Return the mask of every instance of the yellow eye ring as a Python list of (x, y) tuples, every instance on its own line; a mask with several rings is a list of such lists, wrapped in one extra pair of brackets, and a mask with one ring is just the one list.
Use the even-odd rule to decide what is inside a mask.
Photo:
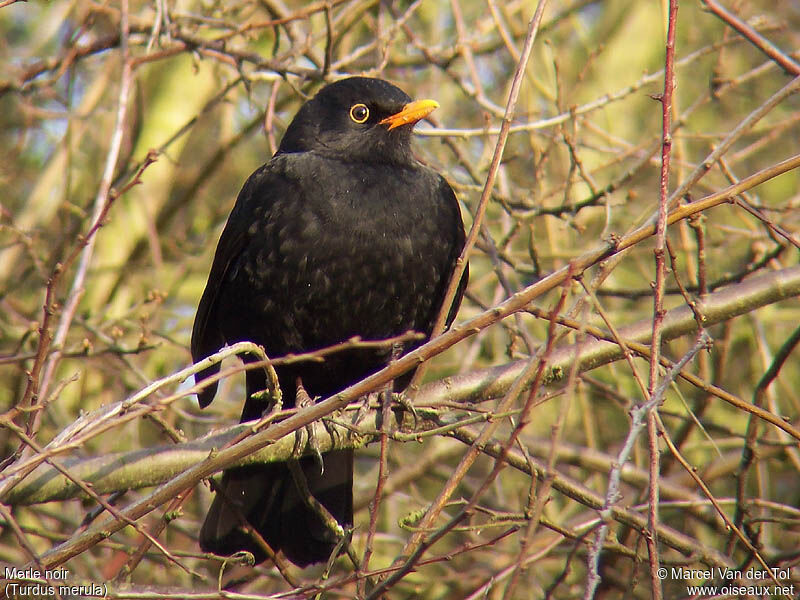
[(353, 122), (360, 124), (366, 122), (369, 117), (369, 110), (367, 106), (363, 103), (359, 103), (354, 105), (350, 108), (350, 117)]

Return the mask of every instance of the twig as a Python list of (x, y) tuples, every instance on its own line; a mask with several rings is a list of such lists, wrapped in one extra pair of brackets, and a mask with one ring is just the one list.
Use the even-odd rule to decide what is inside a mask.
[[(467, 236), (464, 248), (457, 262), (442, 303), (442, 307), (433, 328), (432, 336), (438, 336), (444, 329), (445, 322), (472, 250), (478, 237), (492, 192), (510, 130), (524, 75), (546, 4), (546, 0), (539, 0), (536, 10), (529, 23), (528, 31), (512, 82), (496, 145), (479, 202), (473, 220), (472, 226)], [(416, 373), (411, 385), (412, 387), (421, 380), (423, 368)]]
[[(669, 0), (668, 30), (666, 43), (664, 87), (660, 100), (662, 108), (662, 140), (659, 203), (657, 214), (654, 255), (656, 276), (653, 301), (653, 317), (648, 392), (644, 402), (651, 400), (659, 383), (659, 362), (661, 350), (661, 334), (665, 310), (663, 304), (666, 273), (665, 259), (671, 150), (672, 150), (672, 128), (673, 94), (675, 85), (674, 66), (675, 40), (677, 24), (678, 0)], [(650, 476), (650, 484), (648, 488), (648, 524), (649, 532), (645, 539), (648, 547), (651, 585), (651, 591), (654, 600), (660, 600), (662, 596), (662, 580), (658, 577), (659, 563), (658, 547), (655, 536), (658, 522), (658, 480), (660, 472), (658, 440), (655, 423), (657, 404), (651, 404), (646, 416), (647, 423)]]
[[(48, 461), (51, 465), (72, 483), (82, 490), (81, 491), (100, 505), (113, 516), (123, 523), (131, 526), (149, 541), (152, 545), (156, 546), (167, 559), (188, 573), (192, 572), (185, 566), (168, 550), (146, 531), (143, 525), (124, 515), (103, 498), (84, 481), (70, 472), (67, 468), (55, 461)], [(38, 454), (42, 454), (42, 448), (21, 429), (9, 423), (8, 427), (28, 446)]]
[[(100, 408), (78, 419), (47, 444), (41, 452), (4, 470), (0, 475), (0, 498), (4, 498), (15, 485), (43, 461), (81, 443), (75, 438), (79, 434), (87, 431), (103, 431), (115, 417), (124, 413), (156, 391), (169, 384), (184, 381), (187, 377), (204, 369), (228, 356), (243, 352), (264, 353), (258, 346), (249, 342), (241, 342), (230, 347), (226, 348), (195, 364), (154, 382), (124, 401)], [(0, 416), (0, 423), (6, 427), (10, 426), (19, 409), (13, 409)]]
[[(698, 545), (698, 541), (663, 524), (659, 524), (658, 537), (661, 542), (687, 555), (695, 554), (694, 558), (710, 565), (724, 566), (731, 564), (731, 560), (711, 547)], [(553, 489), (583, 505), (598, 511), (602, 509), (605, 501), (604, 497), (587, 488), (583, 483), (572, 479), (557, 471), (553, 479)], [(647, 519), (639, 513), (628, 508), (614, 504), (609, 509), (614, 520), (643, 532), (647, 527)], [(529, 461), (518, 452), (512, 450), (504, 458), (508, 465), (533, 477)], [(455, 430), (452, 436), (465, 444), (473, 445), (478, 437), (477, 433), (466, 428)], [(482, 448), (482, 452), (496, 458), (501, 457), (501, 445), (495, 441), (491, 441)], [(544, 465), (535, 460), (536, 476), (540, 478), (545, 471)], [(612, 464), (612, 468), (621, 468), (616, 459)], [(621, 472), (627, 470), (627, 465), (622, 465)]]
[(650, 398), (645, 402), (631, 411), (631, 424), (628, 434), (618, 455), (615, 466), (609, 476), (608, 487), (600, 516), (603, 522), (595, 534), (595, 540), (587, 560), (588, 566), (587, 581), (583, 596), (584, 600), (592, 600), (600, 580), (599, 569), (600, 556), (608, 530), (608, 525), (612, 518), (611, 507), (616, 504), (621, 497), (620, 488), (620, 478), (622, 466), (626, 463), (633, 449), (636, 440), (642, 431), (647, 425), (647, 417), (648, 413), (663, 402), (664, 396), (669, 385), (680, 373), (684, 366), (690, 362), (699, 351), (706, 347), (708, 339), (705, 335), (701, 334), (692, 348), (664, 376)]
[(739, 539), (757, 559), (764, 571), (773, 581), (776, 585), (780, 585), (779, 581), (756, 548), (749, 541), (736, 524), (734, 524), (716, 500), (711, 492), (706, 485), (698, 475), (695, 468), (683, 457), (670, 438), (662, 423), (658, 422), (658, 428), (671, 452), (704, 493), (716, 510), (726, 525), (730, 530), (732, 535)]
[[(758, 438), (759, 422), (750, 414), (745, 435), (745, 442), (737, 475), (736, 500), (736, 510), (733, 521), (736, 527), (742, 526), (746, 512), (745, 502), (746, 494), (746, 484), (750, 467), (755, 459), (758, 446)], [(779, 374), (782, 367), (793, 351), (800, 343), (800, 326), (789, 337), (782, 345), (769, 367), (758, 382), (754, 391), (752, 405), (762, 409), (767, 389)], [(732, 549), (733, 538), (730, 538), (728, 546)]]
[[(557, 421), (551, 428), (551, 447), (542, 485), (536, 494), (532, 472), (528, 504), (525, 512), (529, 520), (520, 547), (520, 551), (515, 561), (515, 569), (503, 595), (504, 600), (513, 598), (529, 554), (529, 547), (536, 531), (545, 505), (549, 498), (556, 472), (555, 466), (558, 447), (569, 405), (567, 401), (561, 405)], [(481, 495), (496, 478), (505, 463), (505, 459), (513, 443), (518, 440), (523, 430), (532, 420), (532, 412), (545, 371), (544, 367), (552, 353), (556, 336), (556, 317), (561, 311), (566, 301), (568, 288), (565, 284), (558, 303), (550, 313), (546, 346), (539, 364), (539, 368), (518, 422), (505, 444), (500, 457), (496, 462), (493, 470), (470, 500), (470, 505), (476, 504)], [(574, 383), (577, 373), (577, 360), (570, 371), (570, 387), (574, 388)], [(580, 352), (576, 344), (576, 353)]]
[(795, 76), (800, 76), (800, 65), (794, 61), (786, 54), (779, 49), (768, 40), (762, 36), (749, 25), (727, 10), (715, 0), (702, 0), (703, 4), (716, 16), (738, 32), (759, 50), (782, 67), (786, 72)]
[[(111, 181), (119, 155), (132, 75), (132, 71), (127, 50), (128, 25), (127, 20), (127, 2), (123, 2), (121, 29), (123, 56), (123, 73), (118, 102), (117, 121), (107, 157), (105, 171), (95, 200), (91, 226), (86, 234), (80, 237), (70, 253), (63, 262), (56, 265), (47, 283), (42, 320), (39, 329), (39, 339), (33, 365), (28, 373), (28, 381), (18, 408), (35, 407), (42, 397), (47, 395), (50, 381), (59, 358), (66, 335), (75, 313), (91, 258), (97, 233), (115, 200), (139, 182), (142, 173), (156, 158), (151, 152), (132, 180), (118, 192), (111, 189)], [(71, 265), (80, 253), (81, 257), (69, 299), (63, 311), (55, 338), (52, 333), (50, 323), (56, 312), (56, 291), (62, 275)], [(42, 412), (34, 409), (25, 429), (25, 438), (35, 438)], [(19, 436), (13, 421), (20, 411), (13, 409), (5, 424)], [(23, 456), (34, 448), (30, 443), (23, 443), (14, 456)], [(57, 346), (54, 353), (47, 355), (53, 342)]]
[(4, 525), (10, 528), (24, 552), (35, 565), (41, 569), (43, 569), (36, 551), (30, 544), (28, 539), (17, 521), (12, 514), (4, 504), (0, 503), (0, 516), (2, 516), (5, 522)]
[(680, 200), (718, 161), (720, 157), (724, 156), (736, 140), (749, 131), (765, 116), (770, 112), (781, 102), (793, 94), (800, 90), (800, 77), (799, 75), (775, 93), (731, 130), (728, 134), (671, 195), (669, 201), (669, 207), (673, 208)]
[[(364, 553), (360, 570), (367, 571), (369, 567), (369, 562), (373, 552), (373, 545), (376, 532), (380, 507), (384, 494), (384, 489), (388, 476), (388, 458), (389, 428), (391, 417), (392, 382), (390, 382), (380, 394), (381, 398), (380, 415), (380, 449), (377, 480), (373, 497), (369, 504), (369, 520)], [(396, 360), (400, 350), (400, 346), (396, 346), (392, 353), (392, 360)]]

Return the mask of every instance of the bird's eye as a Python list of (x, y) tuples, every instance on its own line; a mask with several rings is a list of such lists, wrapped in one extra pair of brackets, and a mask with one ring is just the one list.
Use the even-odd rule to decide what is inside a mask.
[(369, 110), (367, 106), (361, 103), (353, 105), (350, 109), (350, 118), (356, 123), (361, 124), (365, 122), (369, 117)]

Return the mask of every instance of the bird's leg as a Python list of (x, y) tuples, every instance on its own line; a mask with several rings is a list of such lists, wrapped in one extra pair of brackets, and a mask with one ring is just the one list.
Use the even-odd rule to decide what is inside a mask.
[[(401, 393), (394, 392), (394, 382), (390, 381), (383, 388), (376, 392), (372, 392), (367, 394), (362, 397), (362, 403), (357, 412), (356, 416), (352, 422), (357, 425), (363, 416), (369, 409), (373, 402), (386, 409), (386, 411), (382, 410), (382, 415), (388, 415), (388, 410), (391, 406), (393, 402), (397, 402), (402, 408), (412, 414), (416, 426), (418, 417), (415, 408), (408, 398)], [(397, 360), (402, 354), (403, 350), (402, 344), (394, 343), (391, 354), (387, 364), (391, 364)], [(383, 416), (378, 419), (383, 419)]]
[(383, 392), (379, 391), (380, 392), (371, 392), (364, 395), (360, 398), (361, 402), (352, 421), (352, 425), (356, 426), (360, 423), (362, 418), (368, 413), (373, 402), (379, 403), (380, 397)]
[[(308, 437), (307, 443), (313, 451), (316, 461), (320, 468), (320, 474), (324, 473), (324, 465), (315, 432), (313, 423), (304, 426)], [(301, 409), (314, 404), (314, 400), (310, 396), (303, 386), (301, 378), (299, 376), (296, 380), (296, 387), (297, 387), (295, 404), (296, 408)], [(299, 430), (296, 433), (294, 449), (293, 453), (299, 454), (302, 448), (302, 436)]]
[[(390, 406), (392, 401), (396, 401), (401, 407), (413, 416), (415, 430), (418, 423), (418, 416), (416, 410), (409, 397), (402, 393), (393, 393), (392, 383), (390, 383), (386, 392), (385, 402), (387, 402)], [(390, 360), (390, 364), (398, 359), (402, 354), (403, 348), (401, 343), (394, 343)]]
[(390, 399), (395, 401), (405, 410), (411, 414), (414, 420), (414, 427), (416, 431), (418, 423), (418, 417), (417, 412), (414, 406), (409, 397), (402, 393), (392, 393)]

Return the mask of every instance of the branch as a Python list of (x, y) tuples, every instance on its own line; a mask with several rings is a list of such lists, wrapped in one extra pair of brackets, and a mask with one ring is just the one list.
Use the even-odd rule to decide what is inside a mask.
[[(774, 303), (792, 298), (800, 294), (800, 265), (790, 268), (753, 277), (742, 283), (730, 286), (713, 293), (698, 301), (695, 308), (703, 317), (705, 326), (709, 327)], [(419, 391), (419, 403), (430, 405), (446, 401), (457, 402), (472, 402), (501, 397), (526, 365), (528, 361), (523, 360), (443, 379), (426, 385)], [(623, 358), (624, 352), (620, 345), (605, 339), (597, 339), (582, 344), (577, 358), (581, 373)], [(665, 313), (661, 339), (668, 341), (697, 332), (697, 324), (691, 309), (685, 305)], [(555, 350), (550, 358), (547, 376), (548, 381), (562, 379), (576, 355), (574, 346), (564, 346)], [(644, 343), (649, 341), (652, 331), (652, 320), (646, 319), (619, 329), (619, 336), (628, 344), (635, 342)], [(784, 420), (776, 418), (776, 426), (787, 425)]]
[[(212, 451), (220, 448), (253, 428), (253, 422), (238, 425), (185, 444), (144, 449), (85, 460), (64, 459), (62, 464), (74, 475), (92, 484), (98, 493), (141, 488), (160, 484), (207, 458)], [(703, 316), (707, 327), (800, 294), (800, 266), (760, 276), (709, 295), (697, 304), (696, 310)], [(471, 403), (499, 397), (505, 394), (529, 361), (518, 361), (511, 363), (444, 379), (422, 386), (417, 395), (418, 409), (422, 415), (429, 414), (426, 408), (449, 402)], [(577, 360), (580, 373), (625, 357), (624, 351), (611, 334), (585, 326), (587, 334), (596, 338), (582, 343), (578, 349), (572, 344), (554, 349), (548, 362), (545, 378), (548, 382), (559, 381)], [(1, 501), (7, 504), (30, 504), (74, 497), (78, 488), (50, 467), (42, 464), (14, 488), (4, 494)], [(379, 431), (370, 412), (366, 420), (358, 425), (357, 435), (345, 435), (341, 426), (334, 428), (334, 435), (318, 425), (317, 436), (322, 450), (365, 447)], [(228, 466), (287, 460), (290, 456), (294, 440), (291, 429), (284, 438), (267, 444), (256, 452), (219, 464), (218, 471)], [(697, 332), (697, 323), (690, 307), (682, 306), (666, 313), (663, 324), (663, 339), (667, 341)], [(618, 330), (618, 335), (633, 352), (647, 352), (639, 346), (651, 336), (652, 320), (646, 319)], [(134, 401), (142, 401), (146, 395), (144, 390), (125, 401), (104, 408), (81, 419), (81, 429), (96, 426), (95, 421), (107, 422), (109, 415), (131, 410)], [(780, 428), (800, 441), (800, 432), (782, 418), (743, 401), (735, 405)], [(168, 382), (182, 381), (192, 372), (209, 366), (202, 362), (166, 378)], [(164, 380), (149, 385), (146, 393), (152, 393), (166, 385)], [(246, 346), (227, 347), (221, 356), (232, 355)], [(389, 431), (396, 434), (400, 427), (394, 421)], [(560, 324), (570, 326), (567, 319), (559, 319)], [(298, 419), (306, 410), (295, 414)]]
[[(170, 480), (193, 465), (207, 459), (239, 437), (253, 431), (253, 422), (233, 426), (184, 444), (173, 444), (105, 455), (87, 459), (65, 459), (60, 463), (75, 477), (89, 483), (96, 492), (102, 494), (155, 486)], [(76, 484), (48, 465), (42, 464), (23, 481), (2, 498), (2, 504), (23, 505), (70, 499), (79, 496), (80, 490)], [(324, 424), (317, 422), (313, 424), (319, 451), (323, 453), (339, 449), (362, 447), (372, 440), (372, 434), (354, 434), (353, 430), (328, 421)], [(220, 466), (242, 466), (260, 463), (285, 462), (294, 456), (295, 437), (293, 432), (248, 456)], [(376, 416), (371, 411), (359, 425), (359, 431), (376, 431)], [(392, 420), (391, 432), (398, 430), (398, 424)], [(313, 455), (313, 449), (309, 447), (307, 451)]]
[(703, 4), (716, 16), (738, 32), (759, 50), (782, 67), (786, 72), (795, 76), (800, 75), (800, 65), (783, 52), (749, 25), (732, 13), (728, 11), (715, 0), (702, 0)]

